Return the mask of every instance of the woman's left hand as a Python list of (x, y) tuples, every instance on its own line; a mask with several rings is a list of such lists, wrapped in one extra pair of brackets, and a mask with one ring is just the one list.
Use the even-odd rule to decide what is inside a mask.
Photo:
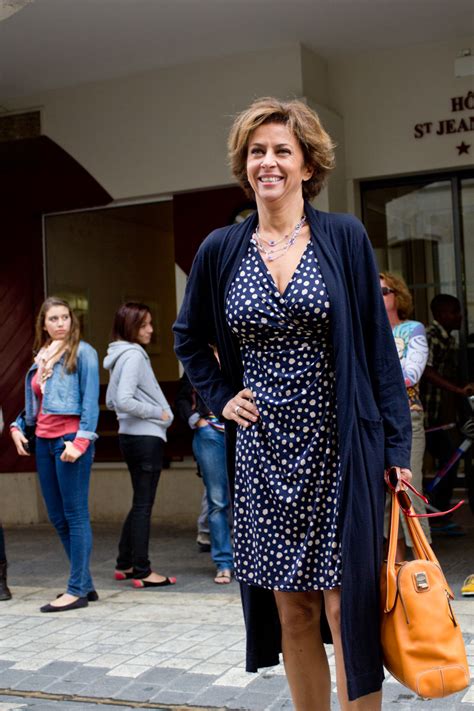
[(65, 448), (60, 457), (60, 461), (67, 462), (73, 463), (81, 456), (82, 452), (75, 448), (72, 442), (67, 441), (65, 444)]
[(398, 482), (396, 487), (396, 491), (406, 490), (401, 481), (402, 478), (408, 482), (412, 482), (412, 473), (410, 469), (406, 468), (395, 467), (391, 467), (391, 469), (396, 470)]

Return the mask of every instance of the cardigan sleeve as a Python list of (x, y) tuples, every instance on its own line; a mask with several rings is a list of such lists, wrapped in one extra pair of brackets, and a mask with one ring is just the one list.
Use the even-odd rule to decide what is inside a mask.
[(216, 310), (214, 300), (218, 298), (216, 285), (219, 277), (216, 254), (218, 248), (217, 233), (212, 233), (201, 246), (193, 263), (186, 287), (183, 303), (173, 328), (175, 339), (175, 352), (192, 384), (211, 411), (220, 418), (225, 405), (236, 393), (224, 377), (210, 345), (219, 345), (215, 316)]
[(376, 265), (372, 248), (364, 228), (360, 224), (360, 230), (353, 242), (353, 265), (355, 290), (360, 321), (364, 336), (366, 361), (371, 380), (373, 393), (383, 422), (385, 441), (385, 467), (397, 466), (410, 468), (411, 436), (411, 421), (408, 400), (399, 358), (381, 294), (379, 274)]

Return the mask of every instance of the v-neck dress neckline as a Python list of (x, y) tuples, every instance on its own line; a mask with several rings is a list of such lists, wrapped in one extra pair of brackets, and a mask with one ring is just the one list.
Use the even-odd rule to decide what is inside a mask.
[(281, 298), (285, 298), (287, 292), (304, 259), (309, 246), (311, 243), (311, 237), (310, 237), (290, 278), (286, 285), (284, 290), (281, 293), (276, 282), (261, 254), (257, 247), (254, 245), (257, 256), (258, 257), (269, 280), (274, 288), (279, 294)]

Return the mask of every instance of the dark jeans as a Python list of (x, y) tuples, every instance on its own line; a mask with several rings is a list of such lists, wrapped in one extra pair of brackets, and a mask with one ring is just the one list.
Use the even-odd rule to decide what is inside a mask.
[(119, 554), (117, 560), (117, 570), (124, 570), (133, 567), (133, 576), (138, 579), (147, 577), (151, 572), (149, 557), (149, 544), (151, 515), (162, 467), (164, 441), (159, 437), (144, 435), (132, 435), (120, 434), (119, 440), (122, 453), (130, 472), (133, 491), (133, 498), (132, 507), (123, 525), (119, 546)]
[[(434, 459), (437, 471), (443, 467), (449, 460), (456, 450), (456, 446), (449, 432), (441, 430), (426, 434), (426, 449)], [(429, 498), (432, 505), (439, 510), (442, 511), (449, 509), (454, 487), (456, 484), (459, 459), (429, 494)], [(441, 517), (438, 521), (442, 521)]]
[(5, 562), (6, 560), (5, 544), (3, 527), (0, 523), (0, 563)]
[(61, 462), (60, 457), (64, 449), (64, 441), (74, 441), (76, 434), (69, 434), (52, 439), (36, 437), (36, 461), (40, 484), (50, 521), (54, 526), (60, 538), (70, 562), (70, 575), (66, 591), (72, 595), (83, 597), (94, 588), (89, 568), (92, 545), (92, 534), (88, 506), (88, 499), (90, 475), (94, 452), (93, 444), (74, 462)]

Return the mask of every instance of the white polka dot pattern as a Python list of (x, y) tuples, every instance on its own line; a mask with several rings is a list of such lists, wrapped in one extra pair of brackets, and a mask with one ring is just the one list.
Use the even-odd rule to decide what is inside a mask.
[(244, 384), (254, 392), (260, 420), (248, 428), (239, 428), (237, 439), (234, 537), (236, 578), (251, 584), (284, 591), (304, 591), (333, 588), (340, 585), (341, 567), (338, 521), (340, 479), (333, 363), (330, 331), (328, 295), (313, 248), (309, 243), (285, 292), (281, 295), (255, 246), (251, 244), (226, 299), (226, 317), (230, 327), (239, 340), (244, 367)]

